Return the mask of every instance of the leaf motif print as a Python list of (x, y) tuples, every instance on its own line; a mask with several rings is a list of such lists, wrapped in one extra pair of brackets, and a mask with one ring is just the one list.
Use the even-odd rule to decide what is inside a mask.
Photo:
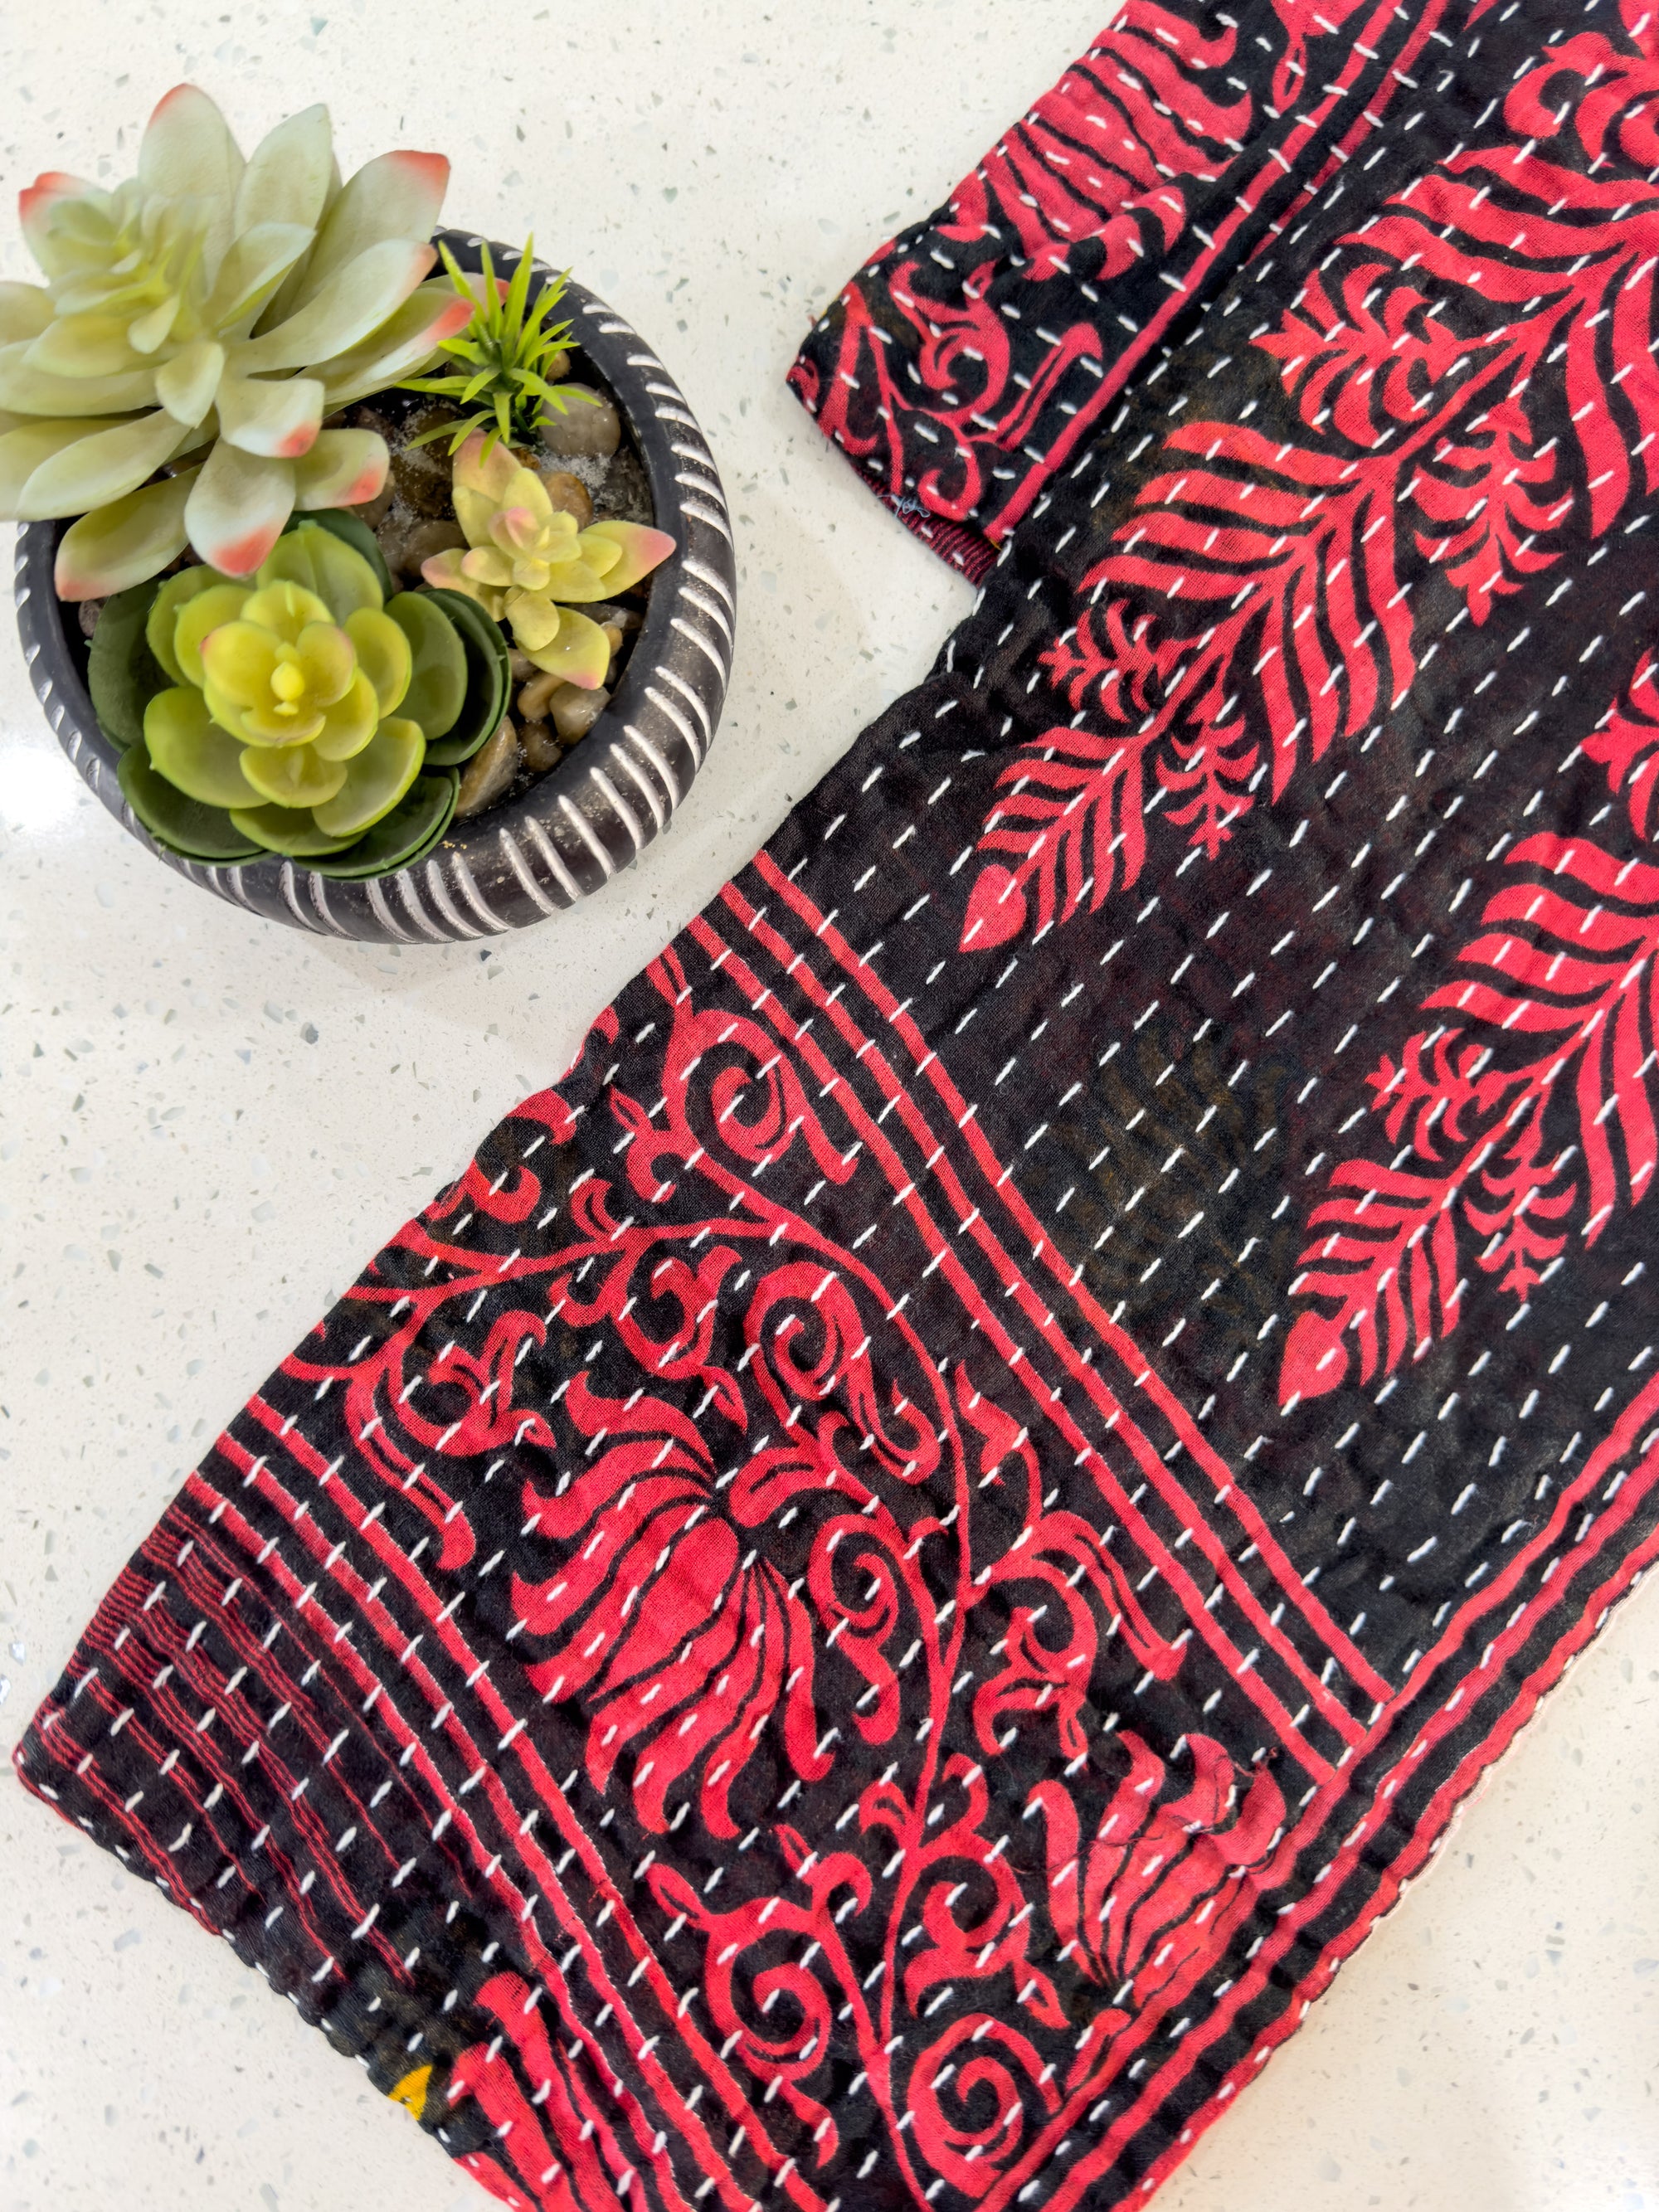
[(1420, 468), (1407, 489), (1424, 520), (1414, 542), (1428, 561), (1443, 566), (1449, 580), (1464, 593), (1469, 615), (1478, 625), (1486, 621), (1495, 595), (1516, 592), (1521, 577), (1551, 567), (1553, 555), (1537, 549), (1536, 539), (1553, 527), (1571, 500), (1541, 497), (1559, 486), (1550, 455), (1534, 447), (1530, 425), (1518, 403), (1506, 397), (1490, 409), (1486, 424), (1461, 439), (1446, 438), (1430, 465)]
[(1583, 748), (1587, 757), (1606, 769), (1609, 791), (1624, 798), (1631, 826), (1637, 837), (1645, 839), (1659, 823), (1652, 810), (1656, 779), (1659, 777), (1659, 671), (1650, 653), (1644, 653), (1626, 689)]
[(1049, 732), (1041, 753), (1010, 766), (998, 778), (1009, 790), (988, 818), (979, 849), (1010, 854), (1015, 865), (995, 861), (982, 868), (975, 884), (963, 924), (960, 950), (988, 950), (1017, 936), (1034, 923), (1039, 931), (1072, 916), (1086, 898), (1097, 909), (1110, 890), (1120, 868), (1137, 872), (1145, 847), (1141, 787), (1145, 744), (1131, 736), (1107, 738), (1062, 728)]
[(1286, 49), (1276, 65), (1273, 82), (1273, 104), (1282, 110), (1303, 96), (1308, 87), (1308, 49), (1322, 37), (1337, 37), (1359, 9), (1363, 0), (1273, 0), (1273, 10), (1286, 34)]
[(1279, 1389), (1285, 1405), (1394, 1370), (1407, 1355), (1419, 1359), (1459, 1325), (1469, 1261), (1522, 1304), (1575, 1226), (1584, 1243), (1595, 1243), (1620, 1205), (1637, 1206), (1649, 1194), (1659, 1151), (1655, 1103), (1659, 1032), (1659, 867), (1632, 859), (1622, 862), (1589, 842), (1540, 834), (1519, 844), (1505, 863), (1518, 872), (1487, 901), (1481, 933), (1459, 956), (1466, 974), (1434, 989), (1422, 1005), (1446, 1018), (1407, 1041), (1398, 1060), (1385, 1054), (1368, 1081), (1393, 1161), (1357, 1158), (1340, 1164), (1313, 1212), (1293, 1294), (1309, 1302), (1287, 1334)]
[[(973, 886), (958, 949), (981, 951), (1071, 919), (1084, 903), (1097, 912), (1115, 888), (1136, 880), (1146, 857), (1146, 765), (1163, 732), (1162, 706), (1179, 677), (1182, 645), (1156, 640), (1150, 616), (1129, 629), (1121, 604), (1107, 608), (1101, 628), (1085, 623), (1051, 647), (1044, 662), (1076, 707), (1088, 697), (1109, 727), (1106, 734), (1063, 726), (1048, 730), (998, 774), (999, 799), (986, 820), (978, 850), (1002, 856), (982, 867)], [(1244, 788), (1259, 758), (1230, 702), (1213, 685), (1192, 698), (1190, 718), (1155, 769), (1159, 783), (1179, 801), (1170, 818), (1194, 824), (1194, 838), (1212, 853), (1231, 836), (1231, 824), (1251, 803)]]
[[(1146, 862), (1147, 831), (1127, 815), (1176, 795), (1167, 818), (1212, 859), (1263, 778), (1276, 801), (1296, 773), (1391, 713), (1439, 647), (1417, 642), (1413, 594), (1437, 571), (1464, 601), (1453, 623), (1486, 623), (1495, 603), (1558, 563), (1571, 532), (1604, 538), (1640, 490), (1659, 489), (1659, 374), (1650, 346), (1659, 256), (1659, 182), (1616, 172), (1653, 133), (1642, 106), (1659, 83), (1644, 17), (1635, 58), (1586, 33), (1512, 88), (1504, 116), (1512, 143), (1457, 152), (1344, 239), (1255, 347), (1273, 361), (1297, 427), (1289, 437), (1246, 419), (1184, 421), (1164, 437), (1159, 462), (1103, 555), (1080, 575), (1079, 621), (1040, 663), (1074, 714), (1071, 731), (1027, 739), (1000, 774), (968, 895), (961, 949), (984, 950), (1074, 915), (1132, 886)], [(1105, 811), (1113, 866), (1083, 864), (1094, 814)], [(1541, 94), (1577, 88), (1578, 101), (1545, 110)]]
[(1659, 163), (1659, 118), (1650, 104), (1659, 88), (1659, 17), (1645, 0), (1619, 0), (1619, 15), (1636, 53), (1623, 52), (1600, 33), (1582, 32), (1553, 50), (1548, 59), (1528, 71), (1506, 97), (1505, 118), (1514, 131), (1538, 142), (1558, 137), (1571, 113), (1573, 131), (1583, 149), (1594, 161), (1607, 157), (1611, 149), (1636, 169), (1648, 169)]
[(1209, 38), (1183, 16), (1145, 0), (1129, 0), (1093, 51), (1079, 61), (957, 188), (940, 233), (945, 239), (976, 241), (1003, 224), (1018, 238), (1030, 277), (1042, 281), (1064, 266), (1072, 246), (1085, 238), (1100, 242), (1106, 279), (1117, 276), (1148, 252), (1168, 249), (1185, 228), (1188, 211), (1182, 177), (1212, 184), (1239, 149), (1251, 124), (1253, 104), (1247, 91), (1230, 99), (1204, 85), (1204, 73), (1223, 70), (1233, 61), (1237, 33), (1230, 26)]

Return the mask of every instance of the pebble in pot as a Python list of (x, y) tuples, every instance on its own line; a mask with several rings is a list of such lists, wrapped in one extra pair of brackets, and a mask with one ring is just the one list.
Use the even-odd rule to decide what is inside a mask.
[(605, 629), (610, 638), (612, 656), (619, 650), (623, 637), (642, 628), (642, 617), (636, 610), (618, 605), (601, 602), (592, 604), (584, 610), (589, 617)]
[(556, 733), (550, 723), (544, 720), (521, 721), (520, 733), (526, 763), (533, 773), (539, 775), (556, 767), (563, 754)]
[(550, 702), (550, 715), (557, 734), (568, 744), (587, 734), (610, 702), (611, 693), (603, 686), (590, 690), (567, 684), (561, 687)]
[(517, 696), (518, 712), (524, 721), (538, 723), (550, 720), (554, 732), (567, 745), (576, 741), (591, 729), (610, 702), (611, 693), (603, 686), (589, 690), (567, 683), (550, 674), (540, 673), (524, 684)]
[(557, 691), (567, 687), (557, 675), (534, 670), (532, 665), (516, 696), (516, 707), (522, 720), (538, 723), (544, 720), (551, 699)]
[(463, 775), (455, 810), (455, 819), (465, 818), (483, 811), (507, 793), (518, 773), (521, 761), (521, 750), (513, 720), (505, 718), (495, 735), (471, 760)]
[(553, 511), (570, 513), (580, 530), (591, 525), (594, 515), (593, 498), (588, 488), (576, 474), (550, 466), (546, 456), (520, 445), (511, 447), (514, 459), (537, 476), (546, 492)]
[(394, 518), (383, 523), (376, 534), (389, 569), (418, 584), (423, 562), (447, 550), (465, 548), (466, 541), (459, 525), (452, 520), (415, 520)]
[(581, 385), (568, 382), (561, 388), (566, 398), (565, 412), (546, 414), (540, 426), (543, 449), (556, 457), (609, 457), (617, 452), (621, 438), (620, 419), (613, 404), (602, 394)]
[(574, 516), (580, 530), (586, 528), (593, 520), (593, 501), (587, 489), (575, 476), (568, 472), (538, 466), (537, 471), (555, 509), (568, 512)]

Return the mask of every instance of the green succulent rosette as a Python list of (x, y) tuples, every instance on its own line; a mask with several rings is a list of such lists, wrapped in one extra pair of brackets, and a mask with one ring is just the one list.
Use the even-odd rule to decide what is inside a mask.
[(517, 646), (537, 667), (586, 690), (603, 684), (611, 652), (601, 626), (576, 609), (629, 590), (676, 550), (675, 538), (650, 526), (607, 520), (580, 529), (573, 514), (554, 508), (545, 484), (506, 447), (477, 430), (465, 440), (454, 463), (453, 494), (456, 518), (467, 541), (467, 550), (445, 550), (425, 562), (422, 573), (428, 586), (470, 598), (497, 624), (510, 624)]
[[(252, 580), (236, 580), (207, 566), (186, 568), (164, 580), (151, 599), (140, 639), (130, 608), (120, 611), (121, 643), (167, 680), (143, 705), (141, 733), (123, 762), (123, 787), (151, 833), (192, 857), (275, 853), (301, 860), (338, 860), (396, 811), (401, 823), (447, 821), (439, 788), (411, 797), (429, 752), (465, 717), (472, 682), (462, 636), (430, 594), (399, 595), (387, 603), (375, 566), (340, 533), (307, 522), (281, 538)], [(362, 872), (376, 872), (419, 856), (403, 836), (365, 842)]]

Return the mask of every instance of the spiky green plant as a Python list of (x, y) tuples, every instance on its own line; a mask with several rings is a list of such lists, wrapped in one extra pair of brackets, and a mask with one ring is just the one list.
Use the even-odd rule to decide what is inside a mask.
[(441, 374), (406, 380), (402, 387), (445, 399), (461, 410), (459, 422), (436, 423), (408, 441), (417, 446), (448, 435), (453, 456), (476, 430), (484, 433), (484, 455), (497, 441), (530, 443), (550, 410), (564, 413), (568, 395), (544, 374), (568, 346), (570, 321), (549, 325), (545, 319), (564, 294), (564, 277), (550, 278), (531, 305), (529, 291), (534, 259), (533, 234), (527, 240), (510, 283), (497, 278), (489, 246), (484, 244), (477, 292), (446, 246), (440, 249), (452, 283), (472, 309), (471, 319), (458, 335), (444, 339), (438, 350), (461, 365)]

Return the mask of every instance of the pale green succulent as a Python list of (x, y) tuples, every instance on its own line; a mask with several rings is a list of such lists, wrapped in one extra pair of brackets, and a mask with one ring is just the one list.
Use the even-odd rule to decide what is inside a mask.
[(0, 516), (25, 521), (79, 515), (58, 547), (56, 583), (63, 599), (103, 597), (151, 577), (191, 544), (204, 562), (234, 577), (257, 572), (295, 511), (349, 506), (375, 496), (386, 480), (385, 441), (367, 430), (320, 428), (324, 416), (420, 367), (471, 313), (447, 282), (423, 283), (435, 258), (429, 240), (447, 181), (448, 162), (441, 155), (399, 150), (377, 158), (341, 185), (327, 110), (316, 106), (278, 125), (245, 161), (217, 106), (195, 86), (179, 85), (160, 102), (143, 137), (137, 177), (110, 191), (61, 173), (46, 173), (19, 197), (23, 235), (48, 283), (0, 284)]
[(618, 520), (605, 520), (580, 530), (574, 515), (554, 507), (542, 479), (503, 444), (492, 445), (481, 429), (469, 435), (454, 464), (453, 494), (456, 515), (469, 548), (441, 552), (422, 564), (427, 583), (475, 599), (495, 622), (511, 623), (516, 643), (535, 665), (585, 690), (603, 684), (611, 652), (602, 626), (576, 611), (576, 605), (608, 599), (637, 583), (677, 549), (673, 538), (652, 527)]

